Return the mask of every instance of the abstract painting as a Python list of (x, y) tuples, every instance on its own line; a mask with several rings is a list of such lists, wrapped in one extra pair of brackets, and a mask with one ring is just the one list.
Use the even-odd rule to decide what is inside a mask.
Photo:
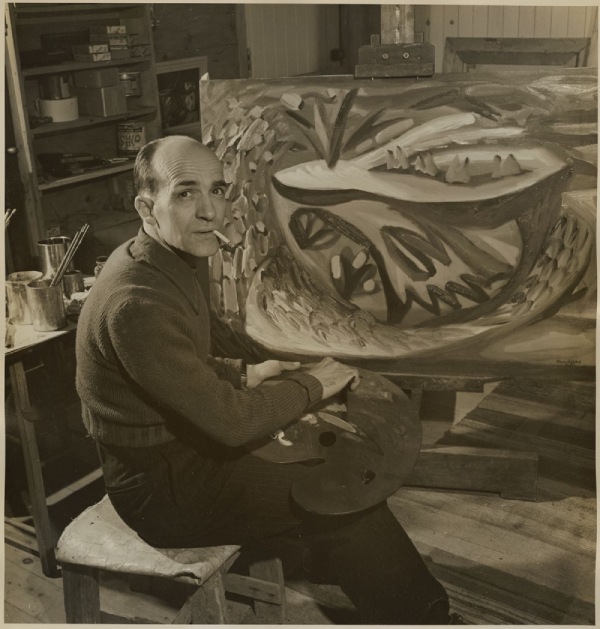
[(308, 357), (329, 356), (363, 365), (402, 369), (407, 361), (448, 361), (477, 357), (475, 362), (517, 360), (593, 362), (596, 294), (595, 233), (597, 158), (597, 78), (594, 68), (553, 71), (457, 74), (424, 79), (355, 80), (351, 77), (312, 77), (272, 80), (207, 80), (201, 82), (202, 138), (224, 162), (231, 206), (224, 233), (238, 246), (235, 253), (219, 252), (210, 262), (210, 298), (217, 345), (243, 347), (257, 357)]

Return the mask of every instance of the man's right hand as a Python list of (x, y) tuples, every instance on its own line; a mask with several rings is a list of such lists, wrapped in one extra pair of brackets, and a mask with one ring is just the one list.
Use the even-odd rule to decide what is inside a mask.
[(344, 365), (329, 357), (324, 359), (320, 362), (311, 366), (306, 373), (318, 379), (323, 388), (323, 400), (336, 394), (349, 384), (351, 390), (356, 389), (359, 383), (360, 378), (358, 369)]

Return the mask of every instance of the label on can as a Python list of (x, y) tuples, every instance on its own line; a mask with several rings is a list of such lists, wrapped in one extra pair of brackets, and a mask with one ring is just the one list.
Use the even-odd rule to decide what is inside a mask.
[(140, 96), (141, 92), (140, 83), (140, 72), (123, 72), (119, 73), (119, 79), (125, 87), (126, 95), (127, 97), (132, 96)]
[(125, 156), (135, 156), (138, 152), (146, 143), (146, 131), (143, 123), (135, 122), (127, 122), (125, 123), (119, 123), (117, 127), (118, 153)]

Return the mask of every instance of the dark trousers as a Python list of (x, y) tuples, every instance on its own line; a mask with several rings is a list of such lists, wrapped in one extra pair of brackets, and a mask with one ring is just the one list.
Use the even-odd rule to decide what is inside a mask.
[(364, 511), (345, 516), (320, 516), (303, 512), (290, 500), (290, 486), (308, 471), (303, 464), (274, 464), (245, 453), (223, 458), (204, 455), (178, 441), (157, 446), (136, 449), (98, 444), (108, 494), (115, 508), (125, 522), (150, 544), (157, 547), (193, 547), (228, 544), (251, 545), (273, 537), (285, 536), (299, 539), (320, 553), (325, 549), (342, 589), (360, 613), (363, 622), (370, 624), (442, 624), (446, 622), (448, 606), (446, 592), (439, 582), (433, 578), (410, 539), (385, 503)]

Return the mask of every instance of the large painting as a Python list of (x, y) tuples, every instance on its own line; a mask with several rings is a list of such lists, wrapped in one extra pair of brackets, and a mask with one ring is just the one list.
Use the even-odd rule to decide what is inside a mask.
[(328, 355), (385, 371), (404, 370), (406, 365), (445, 364), (469, 359), (472, 366), (518, 362), (573, 366), (593, 364), (596, 290), (595, 233), (597, 157), (597, 79), (595, 69), (560, 70), (551, 72), (472, 73), (415, 80), (358, 81), (350, 77), (316, 77), (267, 81), (251, 80), (202, 81), (201, 91), (203, 141), (224, 161), (232, 209), (224, 233), (239, 246), (234, 253), (220, 252), (211, 260), (210, 286), (217, 345), (247, 348), (253, 355), (308, 358)]

